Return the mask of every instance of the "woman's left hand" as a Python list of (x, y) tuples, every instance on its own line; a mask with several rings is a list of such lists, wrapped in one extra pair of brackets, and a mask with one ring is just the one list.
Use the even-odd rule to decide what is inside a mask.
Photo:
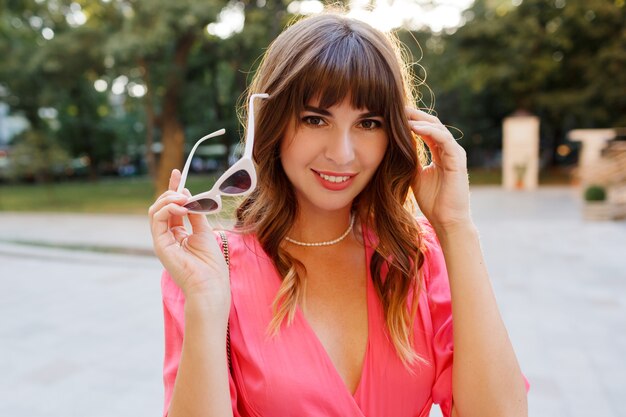
[(445, 229), (471, 223), (469, 205), (469, 187), (466, 152), (457, 142), (447, 128), (440, 122), (438, 118), (416, 109), (407, 107), (407, 114), (412, 131), (421, 137), (430, 150), (432, 162), (423, 168), (420, 163), (412, 188), (417, 202), (422, 212), (436, 229)]

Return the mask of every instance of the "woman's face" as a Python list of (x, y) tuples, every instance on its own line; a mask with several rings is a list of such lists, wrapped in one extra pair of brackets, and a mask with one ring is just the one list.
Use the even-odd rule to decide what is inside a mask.
[(282, 141), (280, 150), (282, 166), (295, 191), (299, 206), (328, 211), (338, 210), (351, 205), (353, 200), (367, 185), (382, 160), (387, 148), (388, 140), (381, 115), (375, 114), (366, 109), (356, 109), (352, 107), (348, 96), (344, 101), (329, 108), (319, 108), (318, 99), (307, 104), (303, 113), (295, 116), (299, 118), (299, 124), (292, 121)]

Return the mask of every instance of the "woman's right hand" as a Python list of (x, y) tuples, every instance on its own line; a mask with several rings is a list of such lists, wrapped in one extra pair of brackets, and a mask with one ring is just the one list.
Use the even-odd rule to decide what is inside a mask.
[[(189, 191), (185, 189), (185, 194), (176, 192), (181, 176), (180, 170), (173, 170), (170, 178), (169, 189), (159, 197), (149, 209), (150, 224), (155, 253), (174, 281), (181, 289), (185, 295), (186, 299), (197, 296), (205, 302), (214, 303), (213, 307), (220, 309), (224, 308), (227, 315), (230, 304), (230, 295), (229, 272), (219, 245), (205, 215), (188, 213), (188, 209), (183, 206), (190, 196)], [(192, 233), (188, 232), (182, 220), (187, 214), (192, 228)]]

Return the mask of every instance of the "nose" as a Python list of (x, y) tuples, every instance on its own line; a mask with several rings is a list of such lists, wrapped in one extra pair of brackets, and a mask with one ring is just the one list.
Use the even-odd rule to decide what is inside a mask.
[(332, 161), (339, 166), (344, 166), (349, 164), (355, 159), (355, 152), (353, 138), (349, 128), (345, 128), (343, 129), (339, 129), (334, 135), (330, 135), (326, 148), (325, 153), (326, 158)]

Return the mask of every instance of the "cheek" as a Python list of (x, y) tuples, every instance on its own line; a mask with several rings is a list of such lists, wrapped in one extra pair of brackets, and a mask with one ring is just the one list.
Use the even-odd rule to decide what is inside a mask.
[(376, 169), (379, 166), (388, 150), (388, 142), (386, 138), (384, 140), (378, 141), (371, 146), (367, 151), (365, 157), (368, 167)]
[(289, 180), (293, 183), (301, 173), (302, 169), (309, 163), (308, 156), (309, 153), (300, 138), (294, 137), (290, 139), (283, 139), (280, 148), (280, 158), (283, 169)]
[(287, 176), (291, 181), (290, 174), (292, 170), (293, 159), (293, 155), (291, 155), (291, 146), (285, 143), (284, 139), (280, 147), (280, 153), (279, 158), (284, 171)]
[(311, 163), (320, 152), (319, 146), (315, 145), (320, 142), (314, 138), (301, 133), (289, 139), (283, 139), (280, 149), (281, 160), (285, 163), (291, 166), (299, 166)]

